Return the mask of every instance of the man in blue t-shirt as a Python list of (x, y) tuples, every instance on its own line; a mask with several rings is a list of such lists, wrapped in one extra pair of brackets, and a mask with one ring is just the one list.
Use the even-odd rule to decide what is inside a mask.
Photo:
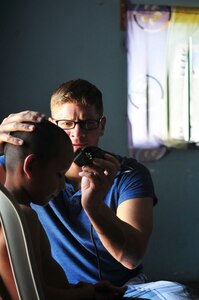
[[(44, 208), (32, 205), (37, 213), (50, 241), (53, 256), (66, 272), (69, 282), (74, 283), (81, 281), (86, 281), (94, 283), (100, 280), (107, 280), (118, 286), (128, 285), (127, 296), (140, 296), (152, 299), (162, 299), (157, 296), (166, 293), (167, 299), (173, 299), (173, 295), (178, 299), (189, 299), (183, 286), (167, 282), (157, 285), (151, 290), (142, 271), (141, 263), (146, 250), (153, 226), (153, 207), (156, 202), (152, 180), (148, 170), (142, 165), (133, 159), (122, 158), (115, 155), (105, 154), (103, 159), (94, 158), (92, 162), (82, 166), (77, 165), (74, 161), (66, 174), (66, 190), (54, 199)], [(76, 79), (62, 84), (53, 92), (50, 105), (51, 113), (49, 120), (65, 130), (72, 142), (74, 151), (87, 146), (97, 147), (100, 137), (104, 135), (106, 120), (103, 111), (102, 95), (98, 88), (86, 80)], [(27, 121), (40, 121), (44, 116), (36, 112), (27, 111), (11, 115), (2, 122), (0, 129), (0, 138), (2, 149), (4, 141), (21, 145), (21, 140), (15, 140), (9, 135), (9, 131), (22, 130), (35, 130), (23, 122)], [(3, 164), (3, 157), (0, 162)]]

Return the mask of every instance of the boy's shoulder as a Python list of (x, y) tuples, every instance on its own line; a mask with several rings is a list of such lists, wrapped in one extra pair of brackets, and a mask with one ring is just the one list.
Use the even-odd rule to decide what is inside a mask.
[(20, 204), (20, 207), (24, 214), (29, 215), (29, 216), (34, 218), (34, 217), (38, 216), (37, 215), (33, 209), (29, 206), (28, 205)]

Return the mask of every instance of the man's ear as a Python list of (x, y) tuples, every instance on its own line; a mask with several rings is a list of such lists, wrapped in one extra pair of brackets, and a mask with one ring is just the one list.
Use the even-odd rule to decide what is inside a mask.
[(36, 160), (36, 158), (34, 154), (30, 154), (25, 158), (23, 166), (23, 170), (28, 179), (31, 179), (33, 176), (33, 171)]

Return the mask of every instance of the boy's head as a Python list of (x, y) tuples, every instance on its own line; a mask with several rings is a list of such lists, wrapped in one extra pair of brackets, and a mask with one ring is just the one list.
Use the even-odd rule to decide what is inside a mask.
[(58, 194), (65, 186), (65, 173), (70, 166), (73, 160), (73, 149), (71, 141), (67, 134), (60, 128), (47, 120), (46, 120), (40, 123), (33, 123), (36, 129), (32, 132), (19, 132), (19, 131), (12, 133), (13, 136), (21, 138), (24, 142), (22, 146), (18, 146), (9, 144), (6, 144), (4, 149), (6, 166), (7, 171), (6, 174), (6, 187), (12, 191), (21, 203), (25, 203), (32, 202), (43, 205)]
[(72, 80), (62, 84), (54, 91), (51, 97), (50, 108), (52, 117), (54, 117), (54, 112), (58, 109), (60, 109), (60, 106), (66, 103), (81, 104), (81, 105), (90, 106), (94, 106), (96, 111), (100, 118), (101, 117), (103, 116), (103, 105), (102, 94), (100, 90), (95, 86), (89, 82), (85, 80), (81, 79), (75, 79), (77, 80)]

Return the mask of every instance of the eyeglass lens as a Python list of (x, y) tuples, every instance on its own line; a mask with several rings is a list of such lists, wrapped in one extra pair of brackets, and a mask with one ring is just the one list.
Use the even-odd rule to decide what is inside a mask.
[(82, 129), (88, 129), (86, 130), (92, 129), (96, 129), (98, 127), (100, 120), (84, 120), (80, 121), (64, 120), (58, 120), (57, 123), (58, 126), (62, 128), (67, 130), (68, 129), (72, 129), (77, 125), (75, 124), (79, 124)]

